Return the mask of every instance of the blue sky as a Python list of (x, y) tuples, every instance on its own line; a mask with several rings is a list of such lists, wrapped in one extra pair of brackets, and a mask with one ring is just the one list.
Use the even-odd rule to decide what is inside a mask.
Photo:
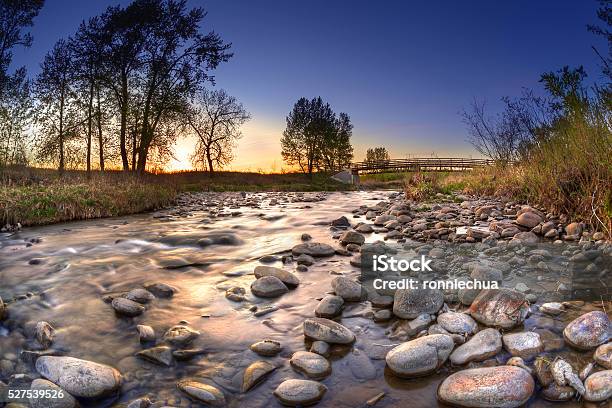
[[(519, 95), (522, 87), (539, 89), (539, 74), (566, 66), (584, 65), (591, 80), (599, 79), (598, 59), (590, 47), (595, 44), (604, 53), (607, 45), (586, 30), (586, 24), (596, 22), (597, 1), (591, 0), (437, 1), (309, 1), (189, 0), (190, 6), (203, 6), (209, 13), (203, 26), (204, 31), (214, 30), (233, 45), (234, 58), (215, 71), (217, 85), (240, 99), (254, 117), (244, 128), (244, 136), (237, 150), (234, 168), (280, 170), (282, 166), (279, 140), (292, 104), (300, 97), (322, 96), (338, 111), (347, 112), (353, 120), (356, 158), (361, 160), (368, 146), (386, 145), (394, 158), (409, 155), (467, 156), (476, 155), (467, 141), (467, 132), (458, 113), (475, 98), (485, 99), (492, 109), (499, 107), (499, 97)], [(25, 65), (32, 74), (36, 73), (43, 56), (58, 38), (73, 34), (81, 20), (100, 13), (109, 5), (128, 2), (108, 1), (48, 0), (33, 28), (34, 44), (30, 49), (15, 52), (14, 65)], [(183, 139), (177, 147), (175, 168), (185, 167), (192, 141)]]

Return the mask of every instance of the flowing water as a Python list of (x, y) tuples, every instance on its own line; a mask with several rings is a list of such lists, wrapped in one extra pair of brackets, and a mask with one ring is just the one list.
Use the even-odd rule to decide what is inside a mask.
[[(113, 406), (147, 395), (170, 406), (182, 407), (197, 406), (176, 389), (176, 380), (189, 377), (202, 378), (224, 390), (230, 407), (275, 407), (281, 405), (271, 393), (284, 378), (303, 378), (289, 366), (289, 359), (294, 351), (307, 349), (301, 326), (304, 319), (312, 316), (319, 299), (331, 290), (330, 281), (339, 274), (356, 277), (360, 271), (349, 264), (350, 258), (338, 255), (320, 260), (306, 272), (295, 272), (301, 280), (299, 287), (277, 299), (269, 300), (253, 297), (248, 289), (254, 278), (252, 273), (261, 256), (286, 253), (300, 241), (301, 233), (311, 234), (314, 241), (335, 244), (329, 222), (344, 214), (351, 220), (351, 211), (360, 205), (373, 205), (387, 196), (385, 192), (328, 193), (322, 201), (317, 200), (323, 194), (250, 194), (246, 200), (237, 194), (202, 194), (184, 206), (149, 214), (31, 228), (11, 235), (0, 235), (0, 297), (9, 302), (10, 320), (0, 327), (0, 379), (14, 373), (34, 373), (32, 366), (20, 359), (20, 352), (30, 344), (32, 327), (38, 321), (49, 321), (57, 330), (52, 348), (57, 353), (112, 365), (124, 374), (124, 384), (119, 397), (95, 402), (83, 402), (83, 406)], [(384, 354), (394, 342), (385, 332), (391, 323), (374, 323), (368, 314), (372, 309), (368, 302), (346, 304), (341, 322), (356, 334), (357, 340), (353, 347), (335, 348), (332, 357), (332, 374), (322, 381), (329, 389), (319, 406), (362, 407), (368, 399), (382, 392), (386, 395), (376, 406), (436, 407), (436, 387), (452, 370), (446, 367), (435, 375), (413, 380), (398, 379), (385, 370)], [(145, 347), (139, 341), (136, 324), (151, 325), (159, 338), (170, 327), (185, 320), (201, 334), (188, 348), (204, 348), (205, 354), (186, 362), (176, 362), (170, 367), (158, 366), (134, 356)], [(164, 282), (179, 289), (172, 299), (153, 299), (142, 315), (132, 318), (118, 317), (104, 297), (139, 287), (148, 282)], [(279, 356), (266, 358), (278, 367), (265, 382), (245, 394), (240, 393), (243, 368), (261, 358), (248, 349), (250, 344), (267, 338), (279, 341), (284, 347)], [(587, 304), (583, 310), (571, 311), (555, 318), (535, 314), (525, 322), (525, 329), (539, 327), (558, 335), (570, 320), (595, 307)], [(231, 285), (247, 288), (248, 301), (239, 303), (228, 301), (223, 294)], [(249, 309), (254, 305), (276, 304), (280, 310), (256, 318)], [(559, 352), (582, 365), (591, 353), (575, 353), (564, 349)], [(548, 403), (534, 397), (528, 406), (582, 406), (578, 403)], [(219, 245), (200, 246), (198, 240), (222, 237)], [(383, 238), (377, 234), (369, 234), (366, 242)], [(497, 357), (501, 363), (509, 356), (501, 354)], [(283, 267), (280, 258), (272, 266)], [(295, 263), (283, 268), (294, 271)]]

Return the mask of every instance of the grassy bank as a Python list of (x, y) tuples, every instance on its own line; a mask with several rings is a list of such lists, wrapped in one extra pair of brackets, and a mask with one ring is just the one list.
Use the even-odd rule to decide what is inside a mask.
[(203, 172), (185, 172), (159, 175), (147, 174), (141, 177), (114, 171), (104, 172), (92, 172), (89, 177), (83, 171), (68, 171), (61, 177), (53, 170), (20, 167), (0, 170), (0, 226), (20, 224), (24, 226), (40, 225), (67, 221), (125, 215), (158, 209), (170, 205), (180, 192), (213, 191), (313, 191), (344, 190), (352, 187), (331, 180), (325, 174), (316, 174), (311, 178), (302, 174), (272, 174), (221, 172), (212, 177)]

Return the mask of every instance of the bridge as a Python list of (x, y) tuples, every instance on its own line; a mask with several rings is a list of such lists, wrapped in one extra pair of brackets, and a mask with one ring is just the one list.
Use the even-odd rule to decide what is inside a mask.
[(406, 159), (394, 159), (374, 161), (367, 161), (351, 163), (349, 167), (352, 174), (357, 176), (360, 172), (367, 173), (403, 172), (414, 171), (465, 171), (483, 167), (494, 164), (494, 160), (486, 159), (450, 158), (410, 158)]

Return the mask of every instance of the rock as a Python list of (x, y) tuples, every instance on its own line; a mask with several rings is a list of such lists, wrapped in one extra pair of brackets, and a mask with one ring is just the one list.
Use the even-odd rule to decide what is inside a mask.
[(595, 402), (604, 401), (611, 397), (612, 397), (612, 370), (605, 370), (593, 374), (588, 377), (584, 383), (586, 391), (584, 395), (584, 400)]
[(330, 354), (330, 348), (331, 348), (329, 344), (323, 341), (313, 341), (311, 345), (310, 352), (315, 353), (327, 358)]
[(267, 340), (260, 341), (255, 343), (250, 346), (250, 349), (257, 354), (261, 356), (275, 356), (281, 351), (282, 347), (280, 342), (273, 340), (265, 339)]
[(340, 242), (345, 245), (350, 244), (352, 244), (361, 245), (365, 243), (365, 237), (361, 234), (357, 232), (353, 231), (345, 231), (340, 237)]
[(283, 282), (287, 287), (297, 287), (300, 282), (298, 278), (292, 273), (279, 268), (272, 267), (268, 266), (257, 266), (254, 271), (254, 274), (257, 279), (267, 276), (273, 276), (277, 278)]
[(295, 259), (298, 265), (310, 266), (314, 264), (315, 263), (315, 259), (311, 256), (306, 254), (302, 254)]
[(470, 340), (456, 348), (450, 356), (451, 363), (455, 365), (462, 365), (472, 361), (483, 361), (494, 356), (502, 350), (502, 337), (498, 330), (492, 328), (488, 328), (476, 333)]
[(548, 302), (550, 303), (545, 303), (540, 306), (539, 309), (542, 313), (548, 314), (554, 316), (561, 314), (565, 309), (565, 308), (562, 303), (554, 302)]
[(133, 301), (138, 303), (145, 304), (155, 299), (155, 297), (152, 293), (145, 289), (137, 288), (130, 291), (126, 296), (126, 298)]
[(35, 337), (39, 344), (44, 348), (48, 348), (52, 344), (55, 333), (55, 329), (48, 323), (44, 321), (41, 321), (36, 324), (35, 331)]
[(534, 212), (524, 212), (517, 217), (516, 222), (520, 225), (530, 229), (535, 227), (543, 221), (542, 217), (538, 214)]
[(289, 406), (305, 406), (314, 404), (322, 399), (327, 390), (326, 386), (316, 381), (296, 379), (290, 379), (284, 381), (275, 389), (274, 394), (282, 404)]
[(525, 364), (524, 360), (520, 357), (516, 356), (512, 357), (506, 361), (506, 365), (516, 366), (524, 369), (530, 373), (531, 374), (533, 374), (533, 370)]
[(563, 332), (563, 336), (567, 343), (576, 348), (583, 350), (587, 350), (592, 349), (608, 341), (612, 334), (612, 326), (609, 318), (606, 313), (599, 311), (592, 311), (581, 316), (569, 323), (565, 328)]
[(332, 280), (331, 285), (336, 295), (349, 302), (354, 301), (360, 301), (364, 296), (364, 291), (361, 284), (343, 276), (339, 276)]
[(583, 229), (581, 224), (576, 222), (575, 222), (568, 224), (565, 228), (566, 235), (577, 236), (581, 236), (582, 234)]
[(339, 296), (331, 295), (326, 295), (318, 304), (315, 310), (315, 315), (318, 317), (328, 318), (332, 318), (337, 316), (341, 314), (344, 302), (343, 298)]
[(437, 319), (437, 323), (445, 330), (451, 333), (466, 334), (472, 334), (477, 331), (478, 326), (476, 322), (472, 318), (472, 317), (464, 313), (459, 313), (450, 311), (445, 313), (440, 314)]
[(444, 364), (451, 352), (454, 346), (453, 340), (450, 336), (443, 334), (435, 334), (422, 337), (403, 343), (389, 351), (386, 356), (387, 367), (397, 376), (405, 378), (417, 377), (431, 374)]
[(158, 346), (154, 347), (140, 351), (141, 352), (136, 353), (137, 356), (154, 363), (166, 366), (171, 366), (173, 359), (172, 351), (170, 347), (166, 346)]
[(509, 408), (519, 407), (528, 401), (534, 392), (535, 384), (531, 375), (524, 369), (513, 366), (498, 366), (463, 370), (451, 375), (444, 380), (438, 389), (438, 399), (442, 402), (450, 405), (466, 407)]
[(150, 399), (146, 397), (142, 397), (132, 401), (127, 404), (126, 408), (150, 408), (152, 404), (151, 400)]
[(501, 270), (485, 265), (477, 264), (470, 268), (471, 270), (470, 277), (474, 280), (478, 281), (487, 282), (495, 281), (497, 282), (501, 282), (503, 278), (503, 274)]
[(323, 341), (333, 344), (352, 344), (355, 340), (355, 335), (348, 329), (344, 326), (331, 320), (323, 318), (309, 318), (304, 321), (303, 325), (304, 335), (312, 339)]
[(215, 387), (195, 380), (182, 380), (177, 383), (178, 389), (194, 400), (208, 406), (217, 407), (225, 406), (226, 402), (225, 398), (222, 392)]
[(372, 233), (373, 231), (373, 227), (369, 224), (361, 224), (355, 228), (356, 231), (360, 233)]
[(577, 392), (570, 386), (561, 386), (553, 382), (551, 384), (543, 388), (540, 394), (545, 400), (556, 402), (568, 401), (572, 399)]
[(331, 366), (328, 360), (320, 355), (312, 352), (304, 351), (297, 351), (292, 355), (290, 362), (291, 366), (298, 371), (303, 373), (310, 378), (319, 380), (328, 376), (331, 372)]
[(198, 348), (196, 349), (183, 349), (175, 350), (172, 352), (172, 356), (177, 360), (182, 361), (186, 361), (191, 359), (196, 356), (205, 354), (206, 353), (204, 349)]
[(391, 320), (393, 317), (391, 310), (386, 309), (382, 309), (375, 312), (373, 318), (374, 322), (385, 322)]
[(251, 284), (251, 292), (255, 295), (261, 297), (269, 298), (281, 296), (289, 291), (287, 287), (281, 280), (274, 276), (265, 276), (257, 280)]
[(6, 319), (8, 315), (7, 307), (6, 306), (3, 301), (1, 297), (0, 298), (0, 321), (2, 321)]
[(124, 316), (133, 317), (137, 316), (143, 313), (145, 309), (141, 304), (125, 298), (115, 298), (111, 303), (112, 306), (116, 312), (116, 313)]
[(246, 290), (242, 287), (237, 286), (233, 286), (233, 287), (228, 288), (225, 293), (225, 296), (228, 300), (236, 302), (241, 302), (246, 300)]
[(550, 365), (550, 370), (553, 378), (556, 384), (562, 386), (568, 385), (572, 387), (581, 395), (585, 394), (585, 389), (583, 384), (578, 375), (574, 371), (572, 366), (567, 362), (558, 356)]
[(359, 380), (374, 380), (377, 376), (377, 372), (376, 368), (369, 357), (363, 351), (353, 348), (347, 357), (349, 367), (353, 376)]
[(155, 341), (155, 333), (154, 329), (150, 326), (144, 325), (138, 325), (136, 326), (139, 336), (140, 342), (148, 342)]
[(522, 282), (520, 282), (516, 284), (514, 290), (519, 292), (522, 293), (527, 294), (529, 291), (530, 293), (530, 288), (524, 283)]
[(406, 289), (402, 290), (397, 290), (394, 296), (393, 314), (403, 319), (413, 319), (422, 313), (435, 314), (440, 310), (444, 302), (444, 295), (440, 290), (434, 289)]
[[(64, 390), (52, 382), (42, 379), (35, 379), (31, 384), (30, 389), (38, 391), (40, 393), (44, 393), (48, 390), (56, 398), (30, 398), (30, 408), (72, 408), (77, 406), (77, 403), (74, 397)], [(62, 398), (58, 396), (62, 394)]]
[(153, 283), (144, 284), (144, 288), (150, 292), (155, 296), (161, 298), (169, 298), (173, 296), (177, 291), (177, 289), (171, 286), (164, 283), (155, 282)]
[(505, 349), (514, 356), (518, 356), (526, 360), (536, 356), (544, 350), (544, 346), (538, 333), (532, 332), (522, 332), (520, 333), (513, 333), (505, 334), (502, 339)]
[(307, 233), (303, 233), (300, 238), (303, 241), (309, 241), (313, 238), (312, 237), (311, 235)]
[(607, 369), (612, 369), (612, 343), (608, 343), (602, 345), (597, 348), (594, 354), (594, 359), (596, 363)]
[(318, 257), (325, 257), (334, 256), (335, 252), (334, 248), (328, 244), (312, 242), (305, 242), (307, 243), (298, 244), (292, 248), (292, 255), (297, 256), (304, 254), (317, 258)]
[(45, 378), (59, 386), (75, 397), (90, 398), (97, 398), (107, 396), (113, 394), (120, 388), (122, 381), (122, 377), (121, 373), (112, 367), (105, 365), (85, 360), (69, 357), (43, 356), (38, 358), (35, 365), (38, 373)]
[(164, 341), (176, 346), (183, 346), (189, 343), (200, 335), (199, 332), (187, 326), (183, 325), (176, 325), (167, 330), (162, 339)]
[(529, 310), (529, 308), (524, 295), (519, 292), (507, 289), (486, 289), (481, 291), (469, 308), (469, 312), (474, 319), (483, 324), (490, 326), (499, 327), (505, 329), (509, 329), (523, 322)]
[(266, 376), (276, 369), (276, 367), (268, 362), (264, 361), (256, 361), (248, 366), (245, 370), (243, 376), (243, 381), (241, 389), (241, 392), (246, 392), (256, 385), (264, 380)]
[(349, 221), (346, 216), (342, 216), (337, 219), (333, 220), (331, 223), (332, 226), (337, 227), (350, 227), (351, 225)]
[(521, 232), (514, 235), (512, 242), (513, 241), (517, 241), (522, 244), (528, 246), (532, 246), (536, 245), (539, 241), (538, 237), (533, 232), (529, 231), (525, 232)]

